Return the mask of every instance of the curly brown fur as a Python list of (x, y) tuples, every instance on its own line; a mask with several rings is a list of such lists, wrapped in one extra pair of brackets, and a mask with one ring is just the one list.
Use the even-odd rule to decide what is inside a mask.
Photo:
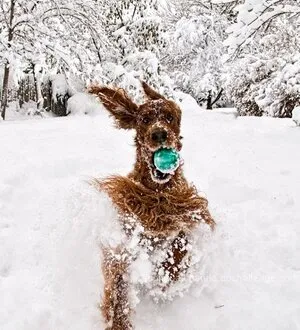
[(152, 190), (126, 177), (114, 176), (103, 180), (96, 180), (95, 182), (99, 189), (106, 192), (118, 209), (121, 214), (128, 215), (135, 215), (144, 227), (146, 233), (162, 236), (167, 236), (179, 230), (191, 231), (199, 221), (192, 220), (192, 213), (195, 212), (208, 224), (212, 227), (214, 226), (214, 221), (211, 217), (207, 208), (208, 204), (207, 200), (197, 194), (197, 189), (193, 186), (189, 186), (182, 180), (176, 186), (171, 189), (160, 191), (154, 194)]

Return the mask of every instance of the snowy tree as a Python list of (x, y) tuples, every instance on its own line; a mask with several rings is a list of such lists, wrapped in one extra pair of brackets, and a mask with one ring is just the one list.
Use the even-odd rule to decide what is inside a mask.
[(295, 106), (300, 105), (300, 70), (299, 53), (292, 56), (288, 56), (284, 58), (277, 57), (266, 59), (261, 59), (256, 56), (246, 56), (245, 58), (238, 60), (232, 68), (230, 74), (227, 75), (227, 91), (230, 98), (232, 99), (241, 115), (266, 115), (278, 117), (291, 117), (292, 111)]
[(83, 91), (85, 86), (85, 81), (88, 81), (98, 76), (99, 66), (104, 63), (105, 56), (112, 48), (104, 30), (102, 23), (103, 19), (101, 11), (101, 2), (96, 0), (79, 1), (75, 1), (70, 4), (66, 1), (62, 0), (58, 3), (54, 0), (50, 0), (50, 5), (44, 13), (41, 19), (47, 28), (55, 37), (54, 51), (50, 53), (49, 60), (51, 67), (44, 79), (44, 84), (47, 84), (52, 90), (52, 94), (47, 96), (44, 103), (44, 107), (58, 115), (67, 115), (67, 101), (74, 93)]
[(227, 95), (233, 101), (241, 115), (266, 115), (280, 117), (291, 117), (293, 108), (300, 103), (299, 90), (299, 65), (298, 61), (300, 49), (300, 42), (299, 38), (300, 28), (299, 23), (300, 6), (292, 6), (294, 2), (286, 1), (266, 1), (260, 2), (249, 0), (242, 5), (238, 6), (237, 22), (232, 25), (228, 30), (230, 34), (226, 42), (229, 53), (225, 81)]
[[(140, 86), (140, 80), (146, 80), (162, 93), (170, 95), (172, 89), (170, 80), (160, 64), (160, 58), (161, 48), (165, 46), (165, 42), (161, 27), (161, 19), (157, 14), (157, 4), (154, 0), (132, 1), (116, 0), (109, 2), (102, 0), (76, 0), (71, 3), (66, 0), (47, 0), (43, 1), (33, 0), (25, 3), (15, 0), (4, 0), (0, 14), (0, 21), (6, 22), (0, 33), (0, 60), (4, 69), (4, 76), (2, 90), (2, 113), (4, 117), (7, 104), (7, 93), (10, 80), (11, 86), (20, 84), (18, 99), (24, 94), (29, 95), (37, 102), (37, 108), (50, 110), (57, 114), (67, 114), (66, 100), (77, 91), (82, 91), (92, 80), (107, 84), (111, 83), (120, 85), (129, 91), (136, 99), (141, 99)], [(83, 82), (74, 84), (74, 77), (79, 78)]]
[(233, 21), (236, 17), (236, 11), (235, 9), (238, 4), (243, 3), (244, 0), (167, 0), (162, 6), (164, 9), (164, 16), (167, 21), (175, 23), (183, 17), (188, 18), (195, 16), (200, 16), (203, 14), (209, 14), (213, 13), (221, 15), (225, 17), (230, 21)]
[(112, 43), (113, 42), (118, 51), (115, 56), (122, 58), (137, 51), (147, 51), (158, 52), (158, 46), (163, 43), (161, 32), (161, 21), (157, 14), (157, 5), (156, 1), (150, 0), (113, 0), (103, 5), (103, 23)]
[(168, 8), (171, 29), (167, 51), (164, 62), (170, 71), (177, 87), (185, 92), (190, 94), (197, 100), (199, 104), (205, 103), (207, 109), (212, 109), (213, 105), (225, 101), (221, 98), (223, 90), (221, 78), (222, 68), (221, 60), (224, 50), (223, 41), (226, 35), (227, 19), (218, 13), (211, 10), (202, 2), (195, 7), (195, 14), (191, 14), (192, 11), (184, 10), (181, 12), (189, 16), (181, 17), (177, 22), (178, 16), (178, 9), (192, 3), (188, 1), (184, 2), (175, 3), (174, 13), (175, 17), (171, 18), (170, 13), (171, 7)]
[[(59, 44), (59, 48), (63, 50), (64, 54), (59, 57), (54, 54), (64, 65), (67, 68), (75, 73), (81, 74), (84, 78), (88, 77), (96, 63), (102, 63), (108, 50), (112, 50), (112, 48), (103, 27), (102, 23), (104, 19), (101, 10), (102, 2), (96, 0), (76, 1), (71, 2), (64, 0), (58, 2), (55, 0), (49, 0), (49, 5), (42, 17), (42, 21), (46, 26), (49, 31)], [(84, 73), (88, 70), (88, 74)]]
[(281, 16), (289, 17), (292, 20), (300, 15), (300, 5), (293, 0), (245, 0), (245, 2), (236, 7), (238, 13), (237, 18), (237, 22), (231, 25), (228, 29), (229, 36), (225, 43), (228, 47), (230, 56), (240, 51), (242, 47), (247, 45), (255, 36), (260, 34), (261, 32), (266, 33), (271, 26), (272, 21), (277, 19)]
[(68, 2), (64, 0), (59, 1), (53, 0), (20, 2), (15, 0), (6, 0), (1, 4), (0, 20), (3, 24), (0, 33), (0, 60), (4, 68), (1, 103), (2, 117), (5, 117), (5, 111), (7, 104), (7, 95), (9, 80), (13, 80), (17, 84), (24, 74), (32, 74), (35, 82), (36, 100), (39, 107), (43, 107), (42, 83), (45, 79), (51, 82), (53, 74), (62, 73), (68, 76), (74, 74), (84, 79), (89, 78), (95, 68), (95, 64), (101, 62), (103, 56), (110, 45), (101, 25), (102, 20), (96, 6), (101, 7), (99, 1), (93, 0)]
[(113, 47), (112, 51), (107, 52), (105, 59), (105, 64), (101, 65), (98, 72), (99, 77), (97, 81), (107, 84), (111, 83), (117, 85), (126, 89), (132, 97), (138, 101), (142, 101), (142, 93), (140, 80), (145, 80), (151, 85), (162, 93), (167, 95), (171, 95), (172, 87), (172, 83), (160, 64), (161, 50), (165, 45), (165, 40), (162, 28), (162, 21), (158, 14), (157, 1), (149, 0), (114, 0), (110, 2), (103, 3), (103, 22), (107, 36)]
[(5, 120), (5, 113), (7, 105), (8, 90), (9, 76), (11, 68), (11, 63), (16, 60), (16, 59), (12, 51), (12, 42), (17, 28), (20, 23), (18, 22), (15, 23), (14, 20), (16, 13), (16, 0), (11, 0), (5, 2), (1, 4), (1, 10), (2, 14), (0, 19), (1, 23), (0, 34), (0, 43), (1, 49), (0, 49), (3, 54), (1, 57), (1, 64), (4, 65), (4, 70), (2, 87), (1, 98), (1, 117)]

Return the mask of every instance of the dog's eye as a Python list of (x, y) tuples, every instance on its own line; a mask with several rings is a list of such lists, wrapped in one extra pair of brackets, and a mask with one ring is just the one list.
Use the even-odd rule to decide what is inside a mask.
[(171, 123), (173, 120), (173, 116), (171, 114), (167, 114), (165, 118), (168, 123)]
[(142, 120), (142, 122), (145, 124), (147, 124), (152, 120), (148, 117), (144, 117)]

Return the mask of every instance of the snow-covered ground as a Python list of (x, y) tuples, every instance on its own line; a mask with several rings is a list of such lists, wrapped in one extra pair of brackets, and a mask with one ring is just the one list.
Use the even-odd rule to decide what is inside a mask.
[[(221, 112), (197, 111), (186, 109), (183, 120), (185, 175), (208, 195), (211, 210), (218, 224), (210, 274), (205, 280), (206, 287), (203, 291), (197, 284), (184, 296), (164, 304), (157, 304), (143, 296), (135, 314), (136, 330), (186, 330), (227, 330), (243, 329), (300, 330), (300, 154), (299, 150), (300, 130), (291, 119), (237, 118)], [(2, 122), (0, 126), (1, 155), (0, 160), (0, 330), (82, 330), (103, 329), (98, 308), (102, 282), (100, 273), (99, 254), (93, 231), (97, 218), (97, 193), (92, 192), (86, 182), (93, 176), (105, 176), (112, 173), (127, 173), (131, 168), (134, 158), (133, 133), (114, 129), (111, 121), (105, 113), (94, 117), (75, 117), (39, 120)]]

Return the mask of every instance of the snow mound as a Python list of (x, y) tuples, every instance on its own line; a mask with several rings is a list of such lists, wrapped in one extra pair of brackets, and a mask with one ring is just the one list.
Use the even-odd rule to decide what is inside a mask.
[(238, 116), (238, 112), (236, 108), (218, 108), (211, 110), (215, 113), (216, 113), (227, 116), (231, 116), (233, 118), (237, 118)]
[(103, 107), (94, 95), (92, 95), (85, 93), (77, 93), (68, 99), (67, 108), (67, 113), (69, 113), (69, 115), (96, 115), (103, 111)]
[(294, 122), (295, 122), (297, 126), (300, 126), (300, 107), (295, 107), (292, 114), (292, 118)]
[(199, 106), (194, 98), (190, 95), (186, 93), (179, 91), (175, 91), (174, 94), (176, 100), (184, 112), (185, 111), (203, 111), (204, 109)]

